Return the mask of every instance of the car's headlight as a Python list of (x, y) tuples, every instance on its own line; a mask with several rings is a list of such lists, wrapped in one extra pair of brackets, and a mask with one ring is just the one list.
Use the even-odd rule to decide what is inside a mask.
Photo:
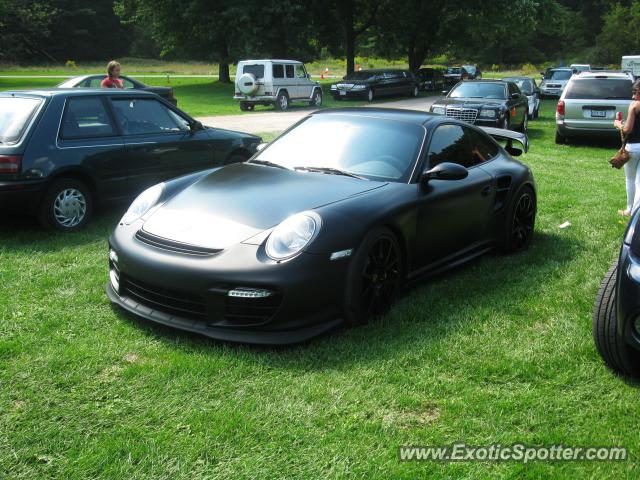
[(432, 106), (431, 108), (431, 112), (437, 114), (445, 114), (445, 107), (443, 106)]
[(493, 109), (481, 109), (479, 113), (479, 117), (486, 118), (496, 118), (497, 115), (495, 110)]
[(331, 90), (335, 90), (337, 89), (337, 85), (333, 84), (333, 86), (332, 84), (330, 88)]
[(128, 225), (138, 220), (150, 210), (159, 200), (164, 190), (164, 183), (160, 183), (149, 188), (140, 194), (133, 202), (123, 217), (122, 222)]
[(355, 85), (351, 88), (354, 90), (362, 90), (366, 88), (366, 86), (364, 85)]
[(279, 261), (285, 260), (293, 257), (303, 250), (315, 236), (320, 227), (320, 216), (311, 212), (302, 212), (289, 217), (279, 224), (271, 233), (266, 242), (266, 252), (268, 256), (274, 260)]

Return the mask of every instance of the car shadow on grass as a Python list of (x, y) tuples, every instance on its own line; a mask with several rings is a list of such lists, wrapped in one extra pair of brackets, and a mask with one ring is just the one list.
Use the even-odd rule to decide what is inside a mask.
[(85, 228), (75, 232), (61, 232), (45, 229), (32, 217), (6, 217), (0, 218), (0, 251), (17, 253), (36, 252), (50, 252), (96, 242), (101, 240), (106, 241), (126, 209), (126, 206), (119, 206), (106, 210), (98, 210)]
[(112, 307), (119, 317), (127, 320), (153, 338), (184, 352), (215, 355), (225, 351), (238, 354), (274, 368), (310, 371), (332, 370), (346, 365), (374, 363), (425, 348), (434, 348), (445, 337), (459, 330), (461, 323), (489, 321), (495, 313), (508, 314), (520, 318), (527, 315), (522, 304), (529, 300), (535, 300), (541, 290), (556, 276), (561, 277), (565, 265), (579, 255), (583, 245), (578, 239), (557, 234), (537, 233), (529, 250), (513, 255), (490, 254), (445, 273), (408, 287), (390, 313), (366, 325), (353, 328), (341, 327), (309, 341), (292, 346), (268, 347), (228, 343), (177, 330), (140, 319), (116, 307)]

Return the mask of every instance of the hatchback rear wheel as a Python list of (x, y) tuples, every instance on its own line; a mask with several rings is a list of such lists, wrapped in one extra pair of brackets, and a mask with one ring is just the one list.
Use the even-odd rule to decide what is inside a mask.
[(92, 214), (93, 208), (93, 199), (90, 189), (82, 182), (78, 180), (69, 178), (64, 178), (55, 181), (49, 186), (43, 198), (39, 214), (39, 220), (42, 225), (47, 228), (52, 228), (61, 231), (74, 231), (79, 229), (86, 225)]

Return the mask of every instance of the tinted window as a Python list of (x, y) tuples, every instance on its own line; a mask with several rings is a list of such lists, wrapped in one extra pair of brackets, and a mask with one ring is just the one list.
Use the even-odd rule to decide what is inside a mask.
[(519, 89), (515, 83), (509, 82), (508, 85), (509, 93), (510, 95), (516, 93), (521, 93)]
[(357, 71), (359, 72), (354, 72), (351, 74), (345, 76), (344, 79), (347, 80), (363, 80), (372, 79), (376, 76), (375, 72), (367, 71)]
[(510, 79), (508, 78), (503, 80), (515, 83), (523, 93), (529, 95), (533, 93), (533, 85), (531, 80), (525, 79)]
[(286, 65), (286, 77), (289, 78), (294, 78), (294, 66), (292, 65)]
[(385, 72), (384, 75), (386, 78), (391, 79), (396, 79), (404, 77), (402, 72), (397, 72), (391, 71), (389, 72)]
[(569, 83), (564, 99), (631, 99), (631, 95), (632, 84), (631, 80), (613, 79), (601, 79), (596, 78), (592, 79), (576, 79)]
[(474, 66), (464, 66), (464, 69), (469, 73), (472, 75), (475, 75), (476, 69), (476, 67)]
[(284, 78), (284, 66), (281, 64), (274, 64), (273, 67), (273, 78)]
[(255, 78), (263, 78), (264, 76), (264, 65), (260, 64), (252, 64), (250, 65), (244, 65), (243, 69), (243, 73), (248, 73), (253, 74)]
[(505, 87), (503, 83), (492, 83), (470, 82), (465, 82), (460, 84), (451, 91), (450, 97), (455, 98), (480, 98), (505, 99)]
[(87, 97), (83, 98), (72, 98), (68, 99), (62, 122), (61, 136), (64, 138), (84, 138), (114, 135), (115, 132), (113, 126), (101, 99), (96, 97)]
[(474, 163), (471, 161), (471, 153), (468, 140), (461, 126), (455, 125), (442, 125), (436, 129), (431, 140), (428, 156), (429, 164), (429, 169), (441, 163), (446, 162), (456, 163), (467, 167)]
[(362, 116), (349, 116), (338, 114), (324, 114), (311, 117), (273, 142), (258, 155), (258, 159), (271, 161), (292, 169), (298, 166), (336, 168), (369, 178), (396, 181), (406, 181), (412, 172), (424, 138), (424, 128), (416, 124)]
[(96, 77), (88, 79), (84, 82), (82, 86), (90, 88), (101, 88), (101, 83), (103, 79), (104, 78), (94, 78)]
[(492, 159), (499, 154), (499, 147), (490, 139), (484, 134), (468, 128), (463, 128), (470, 141), (471, 155), (471, 166), (480, 164)]
[(545, 78), (547, 80), (568, 80), (570, 79), (572, 75), (572, 71), (568, 70), (552, 70), (547, 72), (546, 71)]
[(0, 142), (7, 144), (18, 142), (30, 121), (33, 116), (42, 102), (41, 100), (30, 98), (6, 97), (0, 99)]
[(154, 99), (114, 99), (113, 102), (116, 118), (122, 130), (125, 135), (138, 134), (147, 134), (188, 131), (189, 126), (187, 121), (158, 101)]

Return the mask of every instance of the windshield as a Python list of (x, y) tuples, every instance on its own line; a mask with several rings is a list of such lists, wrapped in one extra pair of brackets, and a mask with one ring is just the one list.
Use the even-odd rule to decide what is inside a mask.
[(22, 136), (30, 120), (38, 108), (42, 101), (34, 98), (4, 97), (0, 99), (0, 143), (9, 144), (18, 142)]
[(631, 80), (619, 79), (601, 79), (596, 78), (592, 79), (576, 79), (569, 83), (565, 95), (565, 99), (618, 99), (631, 100), (632, 92), (632, 84)]
[(347, 80), (366, 80), (375, 76), (376, 72), (364, 71), (358, 71), (345, 76), (344, 79)]
[(523, 93), (527, 95), (531, 95), (533, 93), (532, 84), (531, 80), (526, 79), (506, 78), (502, 81), (507, 81), (515, 83)]
[(546, 71), (544, 78), (547, 80), (567, 80), (571, 78), (572, 74), (572, 72), (568, 70), (552, 70), (547, 72)]
[(375, 180), (407, 181), (411, 174), (424, 139), (425, 131), (422, 125), (378, 118), (351, 116), (336, 114), (323, 114), (310, 117), (296, 127), (273, 142), (254, 159), (275, 163), (290, 169), (298, 167), (327, 168), (339, 169), (356, 175)]
[(505, 85), (500, 83), (463, 82), (452, 90), (449, 96), (452, 98), (477, 98), (500, 99), (505, 99)]
[(447, 74), (458, 74), (462, 73), (462, 68), (458, 67), (448, 67), (447, 70)]

